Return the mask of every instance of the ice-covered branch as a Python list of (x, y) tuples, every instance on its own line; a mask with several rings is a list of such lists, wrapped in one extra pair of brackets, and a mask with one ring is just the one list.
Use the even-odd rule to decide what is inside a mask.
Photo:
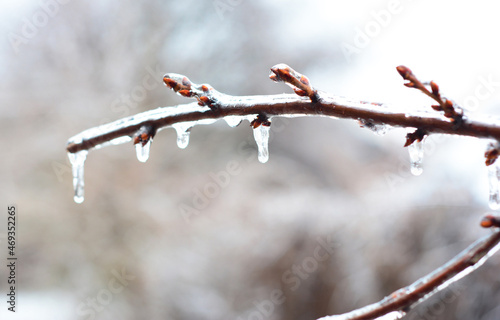
[[(171, 73), (164, 76), (165, 85), (184, 97), (197, 99), (194, 103), (155, 109), (87, 130), (70, 138), (67, 145), (70, 160), (73, 165), (75, 201), (79, 202), (83, 201), (83, 166), (88, 150), (114, 144), (120, 144), (133, 140), (136, 147), (137, 158), (142, 162), (147, 161), (152, 140), (158, 130), (172, 126), (178, 134), (177, 144), (181, 148), (188, 146), (190, 129), (197, 124), (210, 124), (223, 117), (230, 126), (236, 126), (243, 120), (250, 120), (259, 151), (259, 161), (266, 162), (268, 158), (268, 144), (269, 130), (273, 117), (319, 116), (357, 120), (363, 126), (379, 133), (390, 127), (411, 128), (411, 132), (407, 133), (405, 147), (409, 148), (413, 175), (422, 174), (423, 141), (426, 136), (435, 133), (469, 136), (494, 139), (496, 141), (485, 155), (487, 165), (493, 164), (500, 153), (500, 148), (497, 143), (500, 139), (500, 122), (488, 118), (482, 119), (465, 116), (462, 110), (450, 100), (442, 97), (437, 84), (433, 82), (426, 84), (419, 81), (409, 68), (398, 65), (397, 70), (406, 82), (407, 87), (418, 89), (438, 103), (426, 112), (406, 113), (383, 104), (355, 100), (319, 91), (312, 87), (308, 78), (284, 64), (279, 64), (271, 68), (270, 79), (277, 82), (284, 82), (292, 88), (295, 94), (255, 96), (232, 96), (221, 93), (207, 84), (198, 85), (192, 82), (186, 76)], [(500, 207), (500, 164), (490, 168), (490, 204), (492, 208)]]
[[(494, 139), (485, 153), (486, 165), (490, 166), (490, 205), (493, 209), (500, 207), (500, 161), (496, 161), (500, 154), (500, 122), (489, 119), (472, 118), (450, 100), (442, 96), (436, 82), (421, 83), (407, 67), (400, 66), (396, 69), (406, 81), (405, 86), (419, 90), (438, 103), (428, 112), (406, 113), (379, 103), (364, 102), (319, 91), (312, 87), (308, 78), (282, 63), (271, 68), (271, 81), (284, 82), (292, 88), (295, 94), (256, 96), (231, 96), (219, 92), (207, 84), (198, 85), (191, 82), (187, 77), (177, 74), (165, 74), (164, 83), (181, 96), (197, 99), (194, 103), (155, 109), (87, 130), (69, 139), (67, 149), (73, 168), (73, 180), (76, 202), (83, 202), (83, 167), (89, 149), (133, 141), (136, 147), (137, 157), (142, 162), (147, 161), (152, 140), (158, 131), (167, 127), (173, 127), (177, 133), (177, 145), (184, 149), (189, 143), (189, 133), (192, 127), (199, 124), (211, 124), (222, 117), (231, 127), (239, 125), (242, 120), (249, 120), (253, 130), (259, 153), (258, 158), (262, 163), (268, 160), (268, 139), (273, 117), (320, 116), (358, 120), (361, 126), (379, 132), (388, 126), (410, 128), (404, 147), (409, 147), (413, 173), (417, 175), (422, 172), (420, 165), (423, 153), (423, 141), (426, 136), (436, 133)], [(500, 236), (500, 218), (488, 215), (481, 222), (481, 226), (494, 229), (492, 234), (477, 241), (446, 264), (410, 285), (396, 291), (379, 302), (345, 314), (320, 318), (324, 320), (399, 319), (410, 310), (433, 294), (476, 269), (499, 248)]]
[[(425, 135), (436, 133), (470, 136), (500, 140), (500, 123), (489, 119), (480, 119), (464, 118), (462, 112), (457, 112), (449, 100), (441, 98), (436, 85), (431, 81), (434, 94), (425, 89), (424, 85), (419, 82), (420, 86), (414, 86), (426, 92), (429, 96), (438, 97), (439, 106), (432, 106), (436, 110), (444, 110), (444, 115), (434, 112), (406, 113), (380, 103), (365, 102), (334, 95), (312, 89), (307, 78), (285, 65), (280, 64), (272, 68), (271, 79), (285, 82), (294, 88), (295, 94), (256, 96), (233, 96), (222, 94), (208, 85), (195, 85), (184, 76), (175, 74), (167, 74), (164, 78), (165, 84), (184, 97), (195, 97), (199, 102), (155, 109), (129, 117), (98, 127), (87, 130), (69, 139), (67, 147), (67, 152), (74, 153), (83, 150), (88, 150), (110, 142), (121, 137), (134, 137), (143, 125), (152, 127), (155, 131), (179, 123), (190, 122), (193, 126), (204, 120), (214, 120), (227, 117), (235, 117), (246, 118), (264, 114), (269, 118), (275, 116), (324, 116), (358, 120), (371, 129), (374, 125), (382, 125), (420, 129)], [(411, 76), (402, 76), (406, 78), (414, 79), (410, 71)], [(401, 69), (401, 65), (397, 70), (406, 75)]]
[(486, 216), (480, 224), (484, 227), (495, 227), (494, 232), (477, 241), (470, 246), (444, 265), (406, 287), (399, 289), (378, 302), (350, 312), (340, 315), (326, 316), (317, 320), (370, 320), (375, 319), (392, 320), (401, 319), (413, 308), (452, 283), (459, 280), (479, 267), (500, 248), (500, 236), (499, 221), (498, 217)]

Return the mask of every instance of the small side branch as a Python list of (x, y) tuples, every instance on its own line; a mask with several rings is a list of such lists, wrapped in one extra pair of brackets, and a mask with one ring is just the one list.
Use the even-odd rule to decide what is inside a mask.
[[(416, 306), (434, 294), (445, 288), (450, 284), (462, 278), (479, 267), (492, 255), (500, 248), (500, 230), (495, 228), (495, 231), (491, 234), (482, 238), (474, 243), (447, 263), (429, 274), (419, 279), (412, 284), (396, 291), (378, 302), (350, 312), (341, 315), (327, 316), (317, 320), (369, 320), (376, 319), (385, 315), (394, 315), (393, 319), (399, 319)], [(499, 217), (486, 216), (481, 223), (483, 227), (498, 227), (499, 223)]]

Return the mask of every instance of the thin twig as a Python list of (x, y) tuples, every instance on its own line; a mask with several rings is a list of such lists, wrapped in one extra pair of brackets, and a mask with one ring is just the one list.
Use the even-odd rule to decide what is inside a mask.
[[(493, 233), (475, 242), (447, 263), (429, 274), (419, 279), (412, 284), (396, 291), (378, 302), (350, 312), (342, 315), (327, 316), (317, 320), (369, 320), (376, 319), (392, 312), (401, 312), (404, 314), (437, 292), (445, 288), (450, 284), (460, 279), (476, 269), (480, 266), (492, 255), (498, 250), (500, 239), (500, 231), (497, 227)], [(499, 222), (498, 217), (486, 216), (481, 225), (485, 227), (493, 227)], [(488, 223), (483, 222), (487, 220), (496, 222)]]

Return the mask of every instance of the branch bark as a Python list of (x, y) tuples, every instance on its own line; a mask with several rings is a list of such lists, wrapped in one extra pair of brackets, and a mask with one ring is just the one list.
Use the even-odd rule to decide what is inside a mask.
[[(124, 136), (134, 137), (143, 126), (151, 127), (155, 132), (159, 129), (183, 122), (192, 122), (222, 118), (228, 116), (263, 116), (268, 118), (275, 116), (324, 116), (358, 120), (366, 124), (376, 124), (418, 129), (425, 135), (436, 133), (467, 136), (500, 140), (500, 123), (489, 119), (472, 119), (455, 112), (448, 100), (442, 100), (433, 82), (432, 92), (424, 91), (425, 87), (421, 82), (417, 86), (406, 85), (423, 91), (427, 95), (432, 96), (436, 92), (437, 101), (444, 107), (432, 106), (437, 111), (406, 113), (381, 103), (365, 102), (334, 95), (312, 89), (307, 79), (287, 66), (279, 65), (272, 68), (276, 75), (270, 78), (276, 81), (283, 81), (292, 86), (296, 94), (249, 96), (232, 96), (220, 93), (207, 85), (194, 85), (185, 76), (168, 74), (163, 78), (167, 86), (186, 97), (195, 97), (199, 102), (151, 110), (95, 128), (87, 130), (69, 139), (66, 150), (72, 154), (82, 150), (88, 150)], [(279, 71), (286, 70), (288, 67), (293, 76), (284, 76)], [(437, 110), (445, 110), (444, 114), (438, 113)], [(411, 74), (410, 81), (415, 77)], [(414, 141), (407, 141), (407, 145)], [(408, 76), (402, 76), (408, 80)]]

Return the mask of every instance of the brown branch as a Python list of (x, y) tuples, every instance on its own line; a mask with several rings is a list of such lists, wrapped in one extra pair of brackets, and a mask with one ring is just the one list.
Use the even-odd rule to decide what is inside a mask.
[[(407, 134), (405, 147), (416, 141), (422, 141), (426, 135), (438, 133), (496, 139), (496, 143), (491, 144), (485, 154), (487, 166), (493, 164), (500, 154), (500, 122), (475, 120), (464, 116), (463, 111), (450, 100), (442, 97), (436, 83), (431, 82), (427, 85), (419, 81), (409, 69), (403, 66), (396, 67), (399, 73), (406, 81), (405, 86), (418, 89), (438, 103), (431, 108), (436, 111), (443, 112), (443, 116), (435, 112), (413, 113), (409, 114), (392, 110), (381, 104), (358, 101), (318, 91), (311, 86), (309, 80), (304, 76), (285, 65), (279, 64), (270, 69), (274, 73), (269, 77), (275, 81), (281, 81), (291, 86), (295, 93), (286, 95), (250, 96), (236, 97), (223, 94), (206, 84), (196, 85), (184, 76), (176, 74), (167, 74), (164, 78), (165, 85), (184, 97), (197, 99), (194, 103), (151, 110), (98, 127), (87, 130), (69, 139), (67, 147), (74, 169), (75, 199), (83, 200), (83, 165), (87, 150), (109, 144), (122, 143), (126, 140), (132, 140), (140, 152), (142, 146), (148, 150), (149, 145), (158, 130), (165, 127), (187, 122), (188, 126), (213, 122), (212, 120), (229, 116), (239, 116), (252, 119), (251, 126), (255, 129), (269, 127), (273, 116), (295, 116), (299, 115), (324, 116), (358, 120), (368, 128), (378, 125), (387, 125), (396, 127), (415, 128), (414, 132)], [(446, 264), (411, 285), (398, 290), (382, 300), (376, 303), (340, 316), (329, 316), (321, 319), (328, 320), (351, 320), (374, 319), (394, 312), (395, 319), (403, 315), (428, 297), (477, 268), (497, 249), (500, 241), (500, 217), (486, 216), (481, 222), (481, 226), (496, 229), (492, 234), (477, 241)]]
[[(327, 316), (317, 320), (369, 320), (376, 319), (392, 312), (400, 313), (404, 315), (417, 305), (455, 281), (460, 279), (476, 269), (480, 266), (498, 249), (500, 240), (500, 230), (496, 228), (493, 233), (475, 242), (447, 263), (425, 276), (419, 279), (412, 284), (396, 291), (378, 302), (350, 312), (343, 315)], [(500, 222), (499, 217), (486, 216), (481, 223), (482, 227), (498, 227)]]
[[(317, 116), (328, 116), (347, 119), (361, 120), (366, 123), (390, 125), (396, 127), (413, 127), (426, 134), (439, 133), (500, 140), (500, 123), (465, 118), (453, 107), (447, 106), (449, 100), (443, 100), (436, 85), (431, 84), (432, 93), (406, 68), (398, 67), (398, 71), (413, 85), (440, 103), (440, 108), (444, 109), (444, 116), (434, 112), (406, 113), (389, 108), (383, 104), (358, 101), (318, 91), (311, 87), (307, 78), (282, 63), (272, 68), (271, 80), (283, 81), (292, 86), (297, 95), (291, 94), (259, 96), (231, 96), (220, 93), (208, 85), (194, 85), (185, 75), (167, 74), (164, 78), (165, 84), (183, 96), (196, 98), (199, 102), (152, 110), (122, 119), (106, 125), (85, 131), (68, 140), (67, 151), (72, 153), (93, 148), (124, 136), (135, 137), (140, 129), (145, 126), (155, 132), (159, 129), (178, 123), (222, 118), (228, 116), (240, 116), (259, 115), (267, 117), (300, 115)], [(422, 139), (417, 135), (413, 141)], [(411, 142), (407, 140), (407, 145)]]

